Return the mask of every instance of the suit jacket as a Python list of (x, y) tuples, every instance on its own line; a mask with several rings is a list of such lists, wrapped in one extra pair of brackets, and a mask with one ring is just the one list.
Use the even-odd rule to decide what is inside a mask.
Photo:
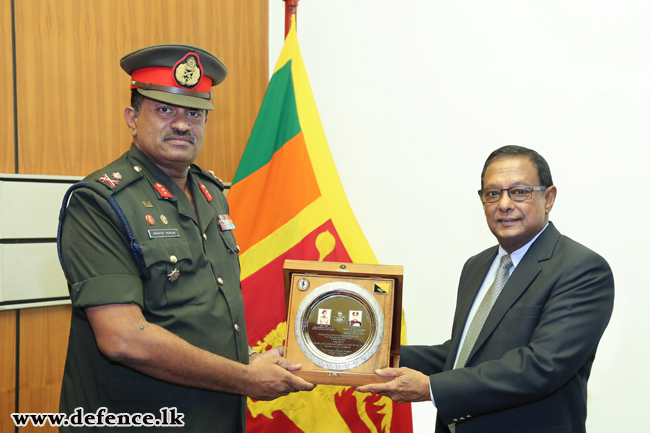
[(571, 433), (585, 433), (588, 378), (599, 341), (609, 321), (613, 307), (614, 283), (610, 267), (602, 257), (580, 244), (561, 234), (550, 224), (531, 246), (511, 275), (488, 317), (464, 368), (452, 370), (466, 320), (477, 293), (498, 251), (498, 247), (492, 247), (467, 260), (461, 274), (451, 339), (438, 346), (402, 346), (401, 365), (429, 374), (432, 393), (438, 410), (436, 433), (448, 432), (447, 425), (456, 422), (456, 433), (480, 432)]

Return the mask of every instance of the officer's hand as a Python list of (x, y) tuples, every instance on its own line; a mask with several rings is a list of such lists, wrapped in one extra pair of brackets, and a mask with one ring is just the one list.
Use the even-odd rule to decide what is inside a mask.
[(429, 377), (415, 370), (403, 367), (398, 369), (390, 368), (374, 371), (378, 376), (385, 377), (394, 377), (395, 379), (389, 382), (372, 384), (358, 387), (356, 391), (363, 392), (373, 392), (383, 396), (387, 396), (397, 403), (408, 402), (431, 401), (429, 382)]
[(292, 374), (288, 371), (298, 370), (302, 367), (285, 358), (278, 356), (278, 350), (271, 354), (275, 349), (255, 357), (256, 359), (249, 365), (251, 382), (247, 395), (256, 400), (272, 400), (281, 396), (287, 395), (292, 392), (303, 391), (311, 391), (315, 386)]
[[(271, 356), (282, 357), (284, 354), (284, 346), (277, 346), (263, 353), (258, 353), (251, 356), (248, 363), (252, 364), (260, 360)], [(301, 365), (290, 362), (289, 364), (284, 364), (286, 365), (286, 369), (291, 371), (300, 369)]]

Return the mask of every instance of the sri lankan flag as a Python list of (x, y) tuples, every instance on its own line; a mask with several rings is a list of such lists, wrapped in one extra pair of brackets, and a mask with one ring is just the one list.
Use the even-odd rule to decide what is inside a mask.
[[(268, 88), (257, 119), (228, 195), (230, 214), (237, 226), (237, 240), (241, 250), (242, 286), (246, 307), (246, 317), (249, 342), (252, 347), (261, 352), (283, 343), (286, 335), (286, 318), (282, 269), (285, 259), (319, 260), (343, 262), (378, 263), (351, 210), (343, 189), (327, 144), (300, 52), (293, 23)], [(247, 432), (307, 432), (311, 433), (368, 432), (413, 432), (410, 404), (396, 404), (386, 397), (358, 393), (352, 388), (319, 385), (314, 391), (297, 393), (269, 402), (248, 400)]]

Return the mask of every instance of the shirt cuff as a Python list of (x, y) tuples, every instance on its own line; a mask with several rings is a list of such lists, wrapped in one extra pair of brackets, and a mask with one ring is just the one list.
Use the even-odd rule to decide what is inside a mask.
[(431, 401), (433, 405), (433, 406), (437, 408), (433, 394), (431, 386), (431, 384), (429, 381), (429, 385), (430, 391)]

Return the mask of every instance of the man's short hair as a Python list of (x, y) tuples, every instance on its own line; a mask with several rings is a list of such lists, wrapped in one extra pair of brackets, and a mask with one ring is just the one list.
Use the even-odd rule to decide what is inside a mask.
[(529, 159), (535, 166), (537, 170), (537, 174), (540, 182), (540, 186), (551, 187), (553, 184), (550, 168), (547, 162), (539, 153), (534, 150), (520, 146), (512, 145), (506, 145), (492, 152), (487, 159), (484, 165), (481, 175), (481, 188), (483, 188), (484, 177), (488, 167), (494, 161), (508, 157), (524, 157)]
[(142, 106), (142, 103), (144, 99), (144, 96), (140, 94), (137, 90), (138, 89), (132, 89), (131, 92), (131, 106), (135, 112), (136, 114), (140, 114)]

